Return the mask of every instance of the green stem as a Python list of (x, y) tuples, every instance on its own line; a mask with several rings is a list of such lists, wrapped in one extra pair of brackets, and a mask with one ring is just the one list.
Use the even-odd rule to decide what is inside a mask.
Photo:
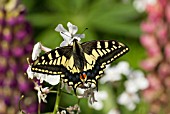
[(61, 84), (59, 83), (57, 91), (56, 99), (55, 106), (53, 112), (53, 114), (56, 114), (58, 110), (59, 106), (60, 99), (61, 95), (61, 91), (60, 87), (61, 89)]
[(38, 107), (38, 114), (40, 114), (40, 110), (41, 104), (39, 102)]

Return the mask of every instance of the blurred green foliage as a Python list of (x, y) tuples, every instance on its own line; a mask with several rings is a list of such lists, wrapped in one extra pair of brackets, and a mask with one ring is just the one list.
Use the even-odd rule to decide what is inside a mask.
[[(125, 60), (129, 62), (131, 66), (136, 67), (134, 68), (139, 68), (139, 64), (141, 59), (145, 56), (144, 50), (139, 42), (139, 38), (141, 33), (140, 28), (140, 23), (144, 16), (143, 14), (137, 12), (134, 8), (132, 4), (133, 1), (121, 2), (124, 0), (22, 0), (23, 4), (27, 7), (27, 18), (31, 23), (34, 30), (34, 37), (36, 42), (40, 41), (44, 45), (51, 48), (54, 48), (60, 45), (61, 41), (63, 40), (61, 36), (54, 30), (57, 25), (61, 23), (66, 27), (67, 22), (70, 22), (75, 25), (79, 27), (79, 33), (81, 33), (85, 28), (89, 28), (85, 32), (86, 38), (81, 40), (82, 42), (86, 41), (97, 40), (110, 39), (114, 39), (122, 42), (128, 45), (130, 49), (129, 53), (117, 60), (118, 61)], [(105, 114), (109, 111), (108, 107), (113, 107), (115, 101), (114, 94), (106, 87), (102, 85), (110, 94), (109, 98), (113, 100), (109, 105), (107, 101), (105, 108), (99, 113)], [(75, 104), (77, 100), (67, 95), (62, 95), (68, 98), (61, 100), (61, 106), (67, 106)], [(87, 100), (82, 100), (80, 104), (82, 104), (81, 109), (83, 114), (96, 112), (88, 107)], [(131, 114), (128, 110), (124, 108), (123, 114)], [(136, 114), (139, 114), (139, 110), (146, 110), (143, 107), (136, 110)], [(46, 109), (49, 110), (53, 108), (53, 107)]]

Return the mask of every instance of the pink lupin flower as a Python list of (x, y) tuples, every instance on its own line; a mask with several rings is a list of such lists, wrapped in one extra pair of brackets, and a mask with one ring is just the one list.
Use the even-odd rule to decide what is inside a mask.
[(147, 34), (143, 34), (145, 35), (141, 36), (141, 42), (146, 49), (148, 50), (148, 54), (150, 57), (157, 56), (160, 54), (160, 49), (155, 37), (153, 35)]
[(162, 13), (163, 9), (158, 2), (153, 5), (148, 5), (146, 9), (149, 15), (148, 16), (149, 19), (155, 22), (159, 21), (162, 17), (164, 15)]
[(159, 66), (158, 69), (158, 73), (160, 77), (160, 78), (164, 78), (164, 79), (168, 77), (169, 75), (170, 77), (170, 72), (169, 67), (170, 69), (170, 64), (169, 64), (165, 61), (166, 62), (162, 62)]
[(166, 60), (169, 62), (170, 62), (170, 42), (168, 42), (165, 46), (164, 50), (166, 50), (164, 52)]
[[(169, 107), (170, 103), (170, 101), (169, 97), (170, 91), (169, 86), (170, 88), (170, 77), (169, 79), (170, 73), (170, 41), (169, 37), (170, 33), (169, 34), (170, 16), (170, 1), (166, 0), (157, 0), (156, 4), (148, 5), (147, 9), (148, 17), (146, 22), (142, 22), (144, 23), (148, 22), (153, 23), (155, 24), (155, 28), (153, 29), (146, 26), (142, 26), (142, 29), (144, 33), (141, 38), (141, 43), (144, 47), (146, 50), (148, 54), (148, 58), (147, 58), (141, 62), (141, 67), (146, 71), (148, 71), (147, 77), (150, 85), (148, 89), (144, 90), (144, 96), (146, 99), (150, 104), (150, 113), (159, 113), (161, 109), (164, 113), (170, 112), (168, 105)], [(160, 108), (163, 107), (163, 109)]]
[(158, 43), (162, 46), (163, 46), (167, 43), (168, 37), (168, 27), (165, 23), (161, 22), (159, 23), (161, 23), (158, 27), (156, 31), (156, 35), (158, 40)]
[(146, 100), (148, 101), (152, 101), (158, 98), (156, 97), (161, 94), (163, 89), (161, 88), (163, 88), (161, 84), (161, 82), (157, 76), (156, 74), (152, 73), (153, 74), (149, 74), (148, 73), (147, 78), (149, 82), (149, 87), (148, 88), (144, 90), (143, 94)]
[(165, 11), (166, 18), (169, 23), (170, 23), (170, 3), (168, 3), (166, 8)]
[(156, 24), (151, 21), (146, 21), (148, 22), (142, 22), (141, 27), (141, 29), (145, 32), (150, 33), (154, 32), (154, 31), (156, 28)]

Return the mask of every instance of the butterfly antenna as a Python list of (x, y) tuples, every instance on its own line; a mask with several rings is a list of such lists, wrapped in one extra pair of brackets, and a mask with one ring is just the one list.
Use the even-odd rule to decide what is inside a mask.
[(81, 33), (81, 34), (80, 33), (78, 37), (82, 36), (80, 35), (82, 34), (87, 30), (89, 29), (87, 28), (85, 28)]
[(87, 30), (89, 29), (87, 28), (86, 28), (80, 33), (82, 34)]

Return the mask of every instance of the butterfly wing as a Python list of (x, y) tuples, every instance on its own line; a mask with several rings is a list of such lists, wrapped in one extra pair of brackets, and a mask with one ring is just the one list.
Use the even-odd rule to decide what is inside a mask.
[(68, 85), (73, 87), (75, 92), (78, 85), (82, 84), (82, 83), (79, 77), (80, 77), (80, 69), (78, 69), (78, 68), (75, 61), (77, 61), (78, 60), (74, 57), (73, 56), (73, 46), (65, 46), (53, 50), (44, 54), (37, 58), (37, 60), (33, 61), (33, 63), (31, 65), (31, 69), (33, 72), (44, 73), (42, 74), (56, 75), (60, 75), (64, 82), (66, 82)]
[(31, 67), (31, 69), (34, 73), (35, 72), (46, 74), (55, 75), (62, 74), (67, 71), (67, 67), (66, 69), (67, 63), (71, 61), (70, 59), (72, 54), (72, 46), (66, 46), (64, 47), (58, 48), (44, 54), (39, 57), (38, 58), (37, 60), (33, 61), (33, 63)]
[(115, 41), (116, 40), (103, 40), (99, 41), (95, 41), (85, 42), (81, 44), (83, 50), (87, 63), (85, 66), (88, 66), (85, 69), (86, 72), (87, 70), (87, 81), (95, 83), (97, 86), (97, 81), (101, 76), (104, 72), (102, 71), (105, 69), (106, 65), (112, 62), (124, 54), (128, 52), (129, 48), (125, 45), (123, 43)]

